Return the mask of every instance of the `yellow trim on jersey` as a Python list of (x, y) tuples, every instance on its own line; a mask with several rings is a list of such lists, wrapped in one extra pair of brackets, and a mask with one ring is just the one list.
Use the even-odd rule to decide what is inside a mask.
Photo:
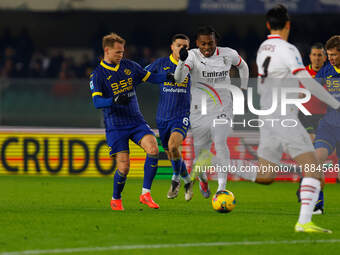
[(152, 73), (148, 72), (147, 73), (142, 80), (144, 82), (146, 82), (149, 77), (151, 74)]
[(338, 68), (334, 66), (333, 67), (337, 73), (340, 73), (340, 68)]
[[(171, 134), (172, 132), (178, 132), (178, 131), (175, 130), (180, 130), (182, 133), (179, 132), (181, 134), (183, 135), (183, 134), (186, 134), (186, 131), (183, 130), (183, 129), (180, 128), (175, 128), (171, 130)], [(183, 134), (182, 134), (183, 133)]]
[(92, 92), (92, 97), (97, 96), (103, 96), (102, 92), (94, 92), (93, 94)]
[(178, 61), (175, 59), (174, 58), (172, 54), (171, 54), (169, 58), (170, 58), (170, 61), (176, 65), (178, 65)]
[(113, 71), (117, 71), (119, 69), (120, 65), (118, 64), (114, 67), (112, 67), (104, 63), (103, 60), (100, 62), (100, 65), (109, 70)]
[(215, 104), (216, 106), (217, 103), (213, 95), (207, 90), (203, 88), (198, 88), (204, 91), (211, 97)]

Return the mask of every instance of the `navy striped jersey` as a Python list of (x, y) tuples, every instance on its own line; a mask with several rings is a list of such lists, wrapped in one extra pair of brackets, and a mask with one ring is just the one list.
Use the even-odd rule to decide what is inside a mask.
[[(190, 112), (190, 78), (188, 75), (182, 83), (173, 83), (168, 81), (160, 83), (160, 94), (158, 107), (157, 111), (156, 120), (165, 121), (185, 116), (189, 116)], [(169, 72), (174, 73), (177, 65), (177, 61), (176, 61), (171, 54), (169, 57), (160, 58), (156, 60), (151, 64), (144, 68), (153, 73)]]
[[(339, 102), (340, 100), (340, 69), (339, 69), (334, 66), (332, 66), (329, 62), (323, 66), (316, 75), (315, 78), (320, 82), (323, 84), (326, 84), (326, 88), (328, 92), (334, 96)], [(326, 115), (324, 117), (325, 120), (331, 125), (335, 126), (340, 127), (340, 112), (328, 106)]]
[(124, 128), (135, 125), (139, 123), (145, 123), (144, 117), (140, 111), (136, 95), (135, 88), (139, 83), (144, 82), (149, 78), (150, 74), (139, 65), (136, 63), (127, 59), (122, 59), (119, 65), (111, 65), (102, 60), (92, 73), (90, 76), (90, 86), (93, 97), (97, 95), (106, 98), (114, 97), (114, 96), (122, 94), (128, 94), (130, 102), (126, 105), (113, 104), (109, 107), (103, 108), (105, 126), (107, 130), (118, 128)]

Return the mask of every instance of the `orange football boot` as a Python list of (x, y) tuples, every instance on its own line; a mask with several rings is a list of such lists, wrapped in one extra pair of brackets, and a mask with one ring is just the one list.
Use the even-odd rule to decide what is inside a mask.
[(115, 199), (117, 200), (112, 199), (111, 202), (111, 206), (112, 210), (121, 211), (125, 210), (124, 209), (122, 204), (122, 200), (120, 199)]
[(140, 195), (140, 202), (144, 204), (145, 204), (151, 208), (156, 209), (160, 208), (159, 207), (159, 205), (153, 201), (152, 197), (151, 196), (150, 192)]

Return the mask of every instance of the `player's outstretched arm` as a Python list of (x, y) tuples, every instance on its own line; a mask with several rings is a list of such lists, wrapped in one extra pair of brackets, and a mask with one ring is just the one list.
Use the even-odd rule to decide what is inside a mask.
[(190, 72), (189, 67), (185, 65), (185, 62), (188, 57), (188, 52), (186, 48), (184, 47), (182, 47), (179, 53), (180, 57), (178, 64), (175, 71), (174, 77), (177, 83), (182, 83), (189, 73)]
[(237, 66), (236, 67), (238, 68), (239, 74), (241, 81), (241, 89), (246, 90), (248, 86), (249, 74), (249, 69), (247, 63), (241, 58), (240, 64)]
[(309, 73), (305, 70), (302, 70), (295, 74), (297, 78), (298, 78), (305, 88), (306, 88), (315, 96), (320, 100), (327, 104), (333, 108), (339, 110), (340, 108), (340, 102), (337, 100), (323, 88), (320, 84), (315, 81)]

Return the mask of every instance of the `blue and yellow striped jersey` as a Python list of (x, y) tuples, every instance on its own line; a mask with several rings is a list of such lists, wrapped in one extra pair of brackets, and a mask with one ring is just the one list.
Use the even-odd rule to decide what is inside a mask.
[[(168, 81), (160, 83), (160, 95), (156, 118), (156, 120), (161, 121), (165, 121), (183, 117), (185, 116), (189, 116), (190, 112), (190, 78), (188, 75), (182, 83), (173, 83)], [(170, 72), (174, 73), (177, 65), (177, 61), (176, 61), (171, 54), (169, 57), (160, 58), (156, 60), (151, 64), (144, 68), (147, 70), (154, 73)]]
[(104, 120), (106, 129), (108, 130), (116, 128), (123, 128), (140, 123), (145, 123), (144, 117), (140, 111), (136, 95), (135, 88), (138, 84), (147, 80), (151, 73), (145, 70), (141, 66), (134, 62), (126, 59), (122, 59), (119, 65), (111, 65), (102, 60), (92, 73), (90, 76), (90, 87), (93, 97), (97, 95), (106, 98), (114, 97), (114, 96), (122, 94), (127, 94), (130, 100), (128, 105), (123, 105), (113, 104), (109, 107), (103, 108)]
[[(333, 95), (339, 102), (340, 100), (340, 69), (337, 68), (333, 66), (328, 62), (328, 63), (323, 66), (316, 75), (315, 78), (320, 82), (323, 84), (326, 84), (326, 87), (329, 93)], [(340, 112), (339, 112), (332, 108), (328, 106), (326, 115), (324, 117), (325, 120), (330, 124), (334, 126), (340, 127)]]

